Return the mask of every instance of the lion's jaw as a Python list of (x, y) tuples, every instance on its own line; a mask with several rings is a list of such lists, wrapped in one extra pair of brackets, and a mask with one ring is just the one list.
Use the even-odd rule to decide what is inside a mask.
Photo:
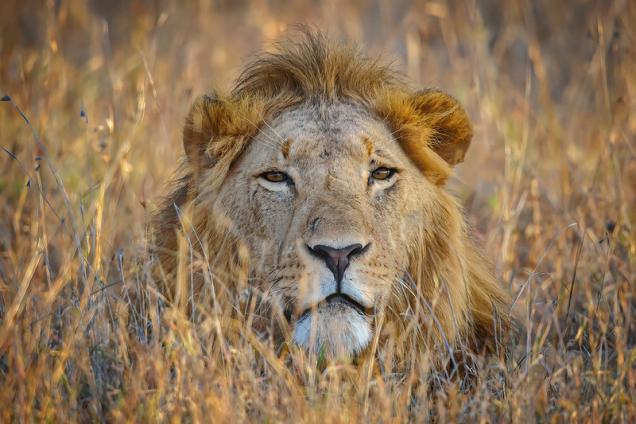
[(312, 311), (308, 311), (301, 315), (295, 323), (293, 338), (296, 344), (318, 355), (324, 354), (330, 357), (346, 357), (354, 355), (362, 351), (368, 346), (373, 334), (372, 329), (371, 317), (357, 311), (343, 300), (337, 299), (326, 301)]
[[(407, 193), (405, 187), (428, 187), (429, 183), (409, 161), (397, 144), (386, 126), (359, 107), (337, 103), (326, 105), (305, 105), (285, 112), (264, 128), (249, 145), (221, 188), (215, 206), (232, 219), (234, 229), (249, 245), (253, 281), (265, 281), (259, 289), (278, 302), (291, 318), (294, 341), (308, 351), (333, 357), (353, 356), (366, 349), (373, 337), (374, 317), (382, 311), (396, 281), (404, 275), (405, 244), (412, 236), (414, 223), (422, 220), (414, 193)], [(340, 282), (319, 251), (321, 245), (336, 250), (353, 249)], [(390, 182), (370, 179), (370, 173), (379, 166), (399, 169)], [(290, 177), (286, 183), (265, 181), (262, 174), (273, 169), (283, 172)]]

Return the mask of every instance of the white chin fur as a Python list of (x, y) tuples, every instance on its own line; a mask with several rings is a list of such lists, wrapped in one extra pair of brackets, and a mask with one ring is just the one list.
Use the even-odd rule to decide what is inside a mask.
[(315, 311), (309, 312), (300, 318), (295, 324), (293, 337), (296, 344), (313, 353), (319, 355), (324, 353), (327, 357), (335, 358), (350, 357), (359, 353), (367, 347), (372, 337), (371, 325), (369, 319), (350, 307), (338, 304), (328, 304), (319, 306)]

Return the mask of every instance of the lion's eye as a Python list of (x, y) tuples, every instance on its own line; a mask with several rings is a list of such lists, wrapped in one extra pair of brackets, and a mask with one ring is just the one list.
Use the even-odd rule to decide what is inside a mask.
[(276, 183), (280, 183), (285, 182), (289, 180), (289, 178), (285, 173), (278, 171), (269, 171), (260, 175), (260, 177), (270, 182)]
[(378, 168), (377, 168), (371, 172), (371, 177), (376, 180), (386, 180), (392, 177), (395, 173), (395, 169), (393, 169), (385, 167), (380, 167)]

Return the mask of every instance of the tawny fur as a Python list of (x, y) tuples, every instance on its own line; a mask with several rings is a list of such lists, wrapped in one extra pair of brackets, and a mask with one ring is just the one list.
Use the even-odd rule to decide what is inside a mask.
[[(394, 261), (405, 263), (404, 280), (388, 303), (385, 326), (405, 338), (401, 341), (422, 347), (442, 346), (441, 351), (462, 345), (477, 349), (492, 349), (510, 325), (509, 298), (492, 274), (489, 266), (469, 238), (460, 207), (442, 187), (455, 165), (462, 161), (472, 138), (472, 131), (466, 113), (451, 96), (436, 90), (415, 91), (390, 67), (366, 57), (354, 49), (340, 47), (315, 34), (304, 33), (299, 41), (284, 41), (271, 53), (265, 53), (247, 66), (228, 95), (203, 96), (196, 101), (187, 118), (183, 133), (186, 156), (183, 167), (183, 176), (156, 216), (154, 223), (157, 250), (166, 283), (165, 293), (173, 301), (184, 304), (190, 292), (196, 297), (213, 285), (223, 281), (221, 293), (215, 293), (215, 297), (235, 304), (239, 292), (250, 285), (250, 256), (236, 232), (232, 230), (233, 216), (211, 216), (217, 191), (253, 139), (265, 125), (285, 111), (306, 103), (328, 105), (334, 102), (358, 105), (385, 122), (406, 155), (434, 185), (427, 221), (434, 224), (414, 228), (412, 238), (403, 241), (408, 256)], [(195, 251), (196, 268), (208, 277), (196, 278), (196, 287), (187, 290), (184, 276), (193, 265), (183, 246)], [(413, 317), (418, 327), (413, 331)]]

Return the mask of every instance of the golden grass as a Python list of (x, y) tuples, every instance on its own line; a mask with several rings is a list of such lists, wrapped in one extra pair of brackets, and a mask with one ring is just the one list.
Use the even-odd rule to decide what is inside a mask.
[[(0, 421), (296, 421), (546, 421), (635, 422), (636, 414), (636, 7), (632, 1), (411, 1), (241, 2), (223, 1), (107, 2), (6, 0), (0, 4), (0, 97), (0, 193)], [(469, 391), (431, 371), (425, 357), (407, 375), (395, 374), (381, 356), (378, 370), (337, 363), (318, 369), (297, 352), (281, 357), (245, 323), (223, 319), (213, 310), (193, 323), (177, 310), (161, 307), (149, 269), (145, 224), (181, 156), (180, 130), (193, 97), (217, 87), (226, 88), (244, 60), (298, 21), (317, 24), (337, 38), (362, 42), (371, 50), (393, 58), (417, 84), (443, 88), (463, 101), (475, 125), (474, 142), (450, 187), (464, 202), (469, 220), (522, 313), (523, 338), (510, 346), (506, 361), (483, 358), (476, 386)], [(146, 296), (146, 307), (133, 307), (130, 297)]]

